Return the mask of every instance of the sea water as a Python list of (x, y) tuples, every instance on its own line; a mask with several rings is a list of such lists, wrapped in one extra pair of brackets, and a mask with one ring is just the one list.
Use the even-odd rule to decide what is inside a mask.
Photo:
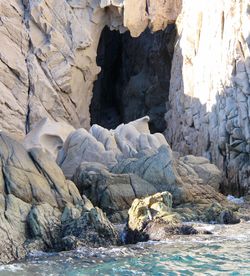
[(163, 242), (150, 242), (127, 246), (104, 248), (82, 248), (76, 251), (56, 253), (51, 253), (33, 252), (26, 260), (19, 262), (0, 266), (0, 276), (37, 275), (66, 275), (70, 276), (95, 275), (250, 275), (250, 222), (230, 226), (220, 225), (200, 225), (199, 227), (212, 231), (213, 235), (177, 236), (173, 237)]

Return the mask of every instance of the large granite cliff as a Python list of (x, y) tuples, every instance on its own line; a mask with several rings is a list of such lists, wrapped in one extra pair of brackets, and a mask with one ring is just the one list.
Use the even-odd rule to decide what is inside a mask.
[(167, 113), (165, 117), (167, 124), (166, 137), (176, 151), (186, 154), (203, 155), (219, 166), (224, 172), (225, 176), (224, 189), (241, 195), (247, 193), (250, 189), (250, 62), (250, 27), (250, 8), (249, 1), (214, 1), (191, 1), (185, 0), (183, 4), (182, 11), (176, 23), (178, 32), (177, 41), (173, 58), (169, 99), (171, 108)]
[[(131, 91), (123, 93), (124, 106), (129, 104), (125, 96), (129, 97), (134, 104), (132, 110), (147, 110), (139, 116), (152, 111), (144, 106), (137, 106), (136, 102), (144, 101), (149, 106), (160, 103), (156, 100), (155, 85), (159, 77), (159, 82), (166, 86), (165, 92), (169, 99), (161, 97), (161, 102), (166, 102), (166, 136), (173, 149), (183, 154), (203, 155), (224, 170), (226, 179), (223, 189), (242, 194), (248, 192), (250, 180), (250, 124), (249, 43), (249, 1), (182, 0), (142, 0), (138, 1), (128, 0), (14, 0), (7, 1), (0, 0), (0, 128), (20, 139), (33, 128), (36, 123), (45, 117), (59, 121), (66, 121), (76, 128), (83, 127), (89, 129), (91, 117), (89, 109), (93, 93), (93, 85), (101, 69), (96, 62), (98, 45), (104, 26), (122, 33), (130, 31), (131, 37), (139, 37), (148, 27), (154, 32), (165, 29), (167, 25), (175, 23), (177, 28), (177, 37), (172, 64), (158, 74), (161, 56), (153, 59), (157, 64), (150, 64), (158, 70), (148, 70), (145, 79), (148, 83), (144, 95), (139, 91), (133, 91), (134, 87), (141, 88), (133, 74), (139, 70), (129, 61), (126, 66), (134, 66), (132, 70), (124, 69), (127, 75), (132, 71), (128, 86)], [(133, 45), (128, 41), (124, 44), (129, 48), (123, 58), (141, 43), (148, 36), (144, 34), (138, 44)], [(159, 49), (167, 48), (166, 39), (157, 39), (154, 43), (161, 43)], [(141, 70), (136, 77), (143, 75), (145, 68), (144, 63)], [(146, 54), (151, 53), (147, 47), (142, 47)], [(166, 84), (161, 80), (166, 72)], [(156, 122), (159, 117), (156, 110), (154, 114)], [(124, 114), (131, 117), (129, 108)], [(137, 49), (138, 55), (145, 56)], [(170, 69), (172, 70), (169, 89)], [(161, 86), (161, 95), (165, 89)], [(162, 118), (159, 122), (162, 127)]]
[(163, 7), (163, 1), (152, 1), (148, 3), (146, 13), (146, 1), (134, 1), (112, 0), (106, 1), (88, 0), (47, 0), (43, 1), (23, 0), (12, 0), (7, 2), (0, 0), (0, 32), (1, 36), (0, 49), (0, 97), (1, 113), (0, 128), (21, 137), (31, 129), (36, 122), (45, 117), (51, 118), (57, 121), (67, 121), (75, 127), (83, 127), (88, 128), (90, 124), (89, 108), (92, 96), (93, 84), (100, 70), (96, 63), (97, 48), (102, 30), (106, 24), (111, 29), (115, 29), (123, 32), (129, 29), (132, 36), (138, 36), (149, 26), (155, 31), (166, 27), (167, 23), (176, 19), (180, 5), (168, 3)]

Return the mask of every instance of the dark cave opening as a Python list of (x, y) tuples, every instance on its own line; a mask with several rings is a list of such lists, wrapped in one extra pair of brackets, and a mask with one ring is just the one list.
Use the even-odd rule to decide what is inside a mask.
[(97, 79), (94, 84), (92, 101), (90, 106), (91, 124), (98, 124), (109, 129), (117, 127), (121, 123), (126, 123), (144, 116), (149, 115), (151, 119), (150, 124), (150, 130), (153, 132), (163, 132), (166, 127), (164, 116), (168, 100), (172, 58), (173, 56), (176, 33), (176, 29), (174, 24), (167, 27), (164, 31), (159, 31), (155, 33), (151, 33), (149, 29), (145, 30), (138, 38), (132, 38), (128, 32), (121, 34), (117, 31), (110, 31), (107, 26), (103, 29), (99, 43), (97, 54), (97, 65), (101, 67), (101, 71)]

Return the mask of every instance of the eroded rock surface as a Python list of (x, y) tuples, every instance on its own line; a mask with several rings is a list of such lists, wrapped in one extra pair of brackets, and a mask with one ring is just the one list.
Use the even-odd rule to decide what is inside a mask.
[[(84, 239), (84, 244), (95, 245), (105, 245), (117, 243), (117, 233), (102, 211), (94, 208), (87, 198), (81, 197), (78, 190), (73, 182), (66, 180), (61, 170), (47, 152), (39, 148), (35, 148), (27, 152), (23, 146), (3, 133), (0, 133), (0, 243), (1, 247), (0, 256), (0, 262), (7, 262), (24, 257), (31, 250), (60, 250), (64, 249), (62, 239), (66, 238), (69, 234), (79, 243)], [(110, 238), (105, 239), (101, 238), (102, 229)], [(81, 230), (75, 231), (75, 222)], [(67, 232), (64, 231), (65, 224), (67, 221)]]
[(152, 151), (156, 150), (162, 145), (169, 145), (161, 133), (151, 134), (148, 126), (149, 118), (147, 116), (126, 124), (121, 124), (114, 130), (108, 130), (97, 125), (92, 126), (89, 132), (84, 129), (79, 129), (69, 135), (58, 155), (57, 161), (67, 178), (71, 178), (79, 166), (83, 162), (97, 162), (105, 165), (110, 168), (114, 166), (118, 161), (135, 156), (141, 152), (149, 150)]
[[(192, 235), (200, 233), (192, 226), (183, 224), (179, 215), (172, 210), (172, 195), (168, 192), (161, 192), (153, 195), (142, 199), (135, 199), (132, 204), (131, 208), (129, 210), (129, 216), (126, 228), (125, 229), (125, 241), (131, 243), (141, 241), (154, 240), (158, 241), (165, 240), (171, 236), (176, 235)], [(205, 232), (199, 232), (203, 233), (209, 234)]]
[(157, 190), (153, 185), (134, 174), (116, 174), (110, 173), (106, 167), (99, 163), (83, 162), (77, 169), (72, 179), (81, 193), (90, 198), (93, 204), (100, 207), (108, 216), (112, 222), (122, 222), (127, 221), (128, 211), (131, 206), (134, 199), (143, 197), (147, 195), (155, 194)]
[(170, 87), (170, 110), (166, 115), (167, 128), (166, 133), (167, 138), (174, 150), (180, 152), (184, 155), (190, 154), (206, 156), (224, 172), (225, 179), (224, 184), (224, 191), (241, 195), (249, 193), (250, 183), (250, 93), (249, 76), (250, 68), (249, 25), (250, 21), (249, 12), (249, 1), (209, 1), (205, 0), (199, 1), (184, 0), (182, 4), (182, 11), (176, 23), (178, 35), (173, 60)]
[[(124, 221), (130, 205), (134, 199), (152, 195), (156, 192), (170, 192), (173, 197), (173, 205), (181, 210), (186, 210), (181, 218), (185, 220), (201, 219), (204, 212), (215, 203), (221, 205), (221, 210), (230, 205), (225, 196), (220, 193), (220, 188), (223, 180), (222, 174), (215, 165), (211, 164), (208, 159), (189, 155), (184, 157), (176, 158), (164, 137), (160, 133), (150, 134), (148, 127), (148, 117), (120, 125), (114, 130), (108, 130), (96, 125), (91, 128), (90, 133), (82, 129), (73, 132), (68, 138), (58, 156), (58, 162), (67, 177), (75, 182), (81, 194), (85, 194), (95, 204), (106, 212), (113, 221)], [(203, 220), (208, 221), (204, 215)]]
[(46, 149), (56, 160), (58, 152), (62, 147), (64, 142), (71, 132), (76, 131), (73, 127), (65, 122), (55, 122), (47, 118), (44, 118), (36, 124), (32, 130), (26, 135), (23, 141), (24, 147), (28, 150), (35, 147), (40, 148)]
[[(0, 33), (2, 38), (0, 45), (0, 87), (1, 95), (0, 99), (1, 113), (0, 128), (12, 133), (17, 137), (22, 137), (33, 128), (34, 124), (45, 117), (59, 121), (65, 121), (77, 128), (82, 127), (89, 128), (90, 124), (89, 108), (92, 96), (93, 84), (100, 69), (96, 64), (97, 48), (102, 30), (106, 24), (111, 28), (123, 32), (129, 29), (133, 37), (140, 35), (147, 27), (151, 27), (154, 31), (164, 29), (167, 24), (175, 20), (181, 8), (181, 4), (179, 0), (165, 2), (157, 1), (157, 6), (153, 1), (139, 0), (136, 4), (132, 1), (113, 1), (51, 0), (40, 1), (30, 0), (21, 1), (15, 0), (8, 1), (0, 0)], [(163, 16), (164, 9), (168, 12)]]

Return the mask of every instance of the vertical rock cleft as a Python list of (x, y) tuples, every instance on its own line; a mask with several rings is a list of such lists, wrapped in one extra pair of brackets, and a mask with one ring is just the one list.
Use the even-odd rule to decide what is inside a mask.
[(163, 132), (165, 128), (164, 115), (166, 111), (166, 102), (168, 102), (168, 97), (171, 67), (176, 31), (174, 24), (168, 26), (165, 30), (151, 33), (149, 29), (145, 30), (139, 37), (134, 38), (127, 32), (123, 34), (109, 30), (106, 26), (102, 33), (97, 53), (97, 64), (101, 67), (101, 71), (94, 86), (92, 102), (90, 109), (92, 124), (96, 123), (107, 128), (114, 128), (124, 121), (126, 123), (144, 116), (149, 115), (151, 119), (150, 124), (151, 131), (156, 132)]

